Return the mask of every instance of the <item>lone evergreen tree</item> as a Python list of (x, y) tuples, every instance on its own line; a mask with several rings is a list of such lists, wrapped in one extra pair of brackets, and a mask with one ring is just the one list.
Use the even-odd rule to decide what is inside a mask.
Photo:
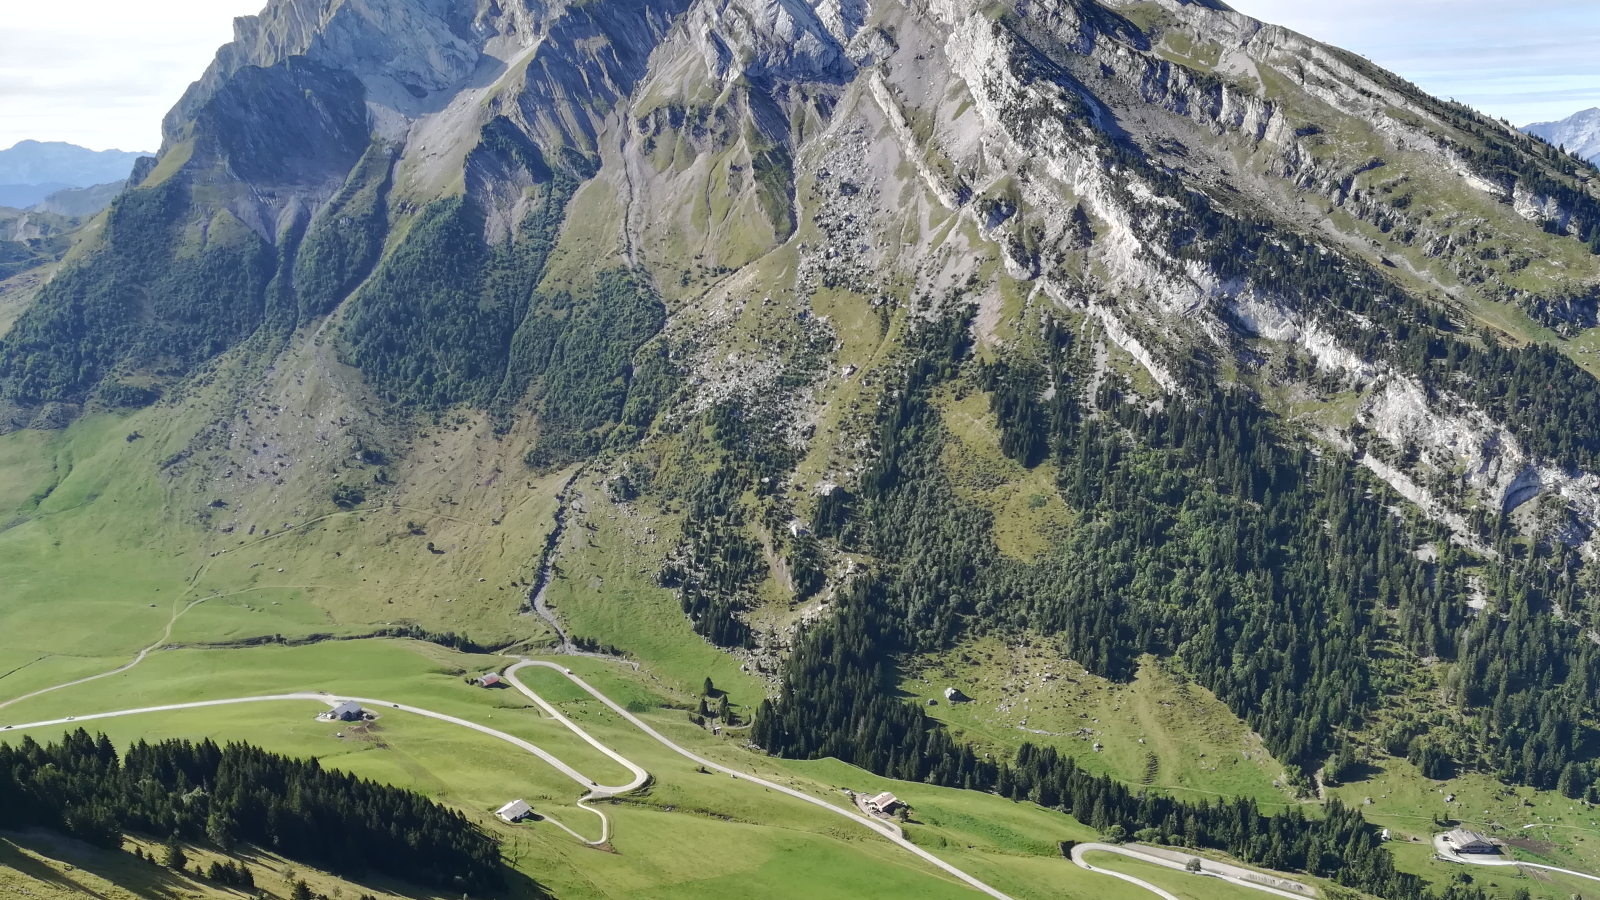
[(291, 894), (291, 900), (313, 900), (313, 894), (307, 883), (302, 879), (294, 883)]
[(184, 871), (188, 860), (186, 854), (174, 836), (166, 843), (163, 865), (176, 871)]
[(702, 695), (705, 696), (711, 696), (714, 692), (714, 687), (712, 679), (708, 676), (704, 680)]

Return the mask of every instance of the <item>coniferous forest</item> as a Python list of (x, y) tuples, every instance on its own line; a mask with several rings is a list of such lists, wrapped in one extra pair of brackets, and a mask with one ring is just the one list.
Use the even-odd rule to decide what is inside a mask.
[[(1383, 701), (1382, 641), (1398, 643), (1414, 655), (1459, 660), (1458, 728), (1400, 727), (1389, 748), (1441, 778), (1463, 765), (1578, 798), (1591, 794), (1597, 767), (1585, 735), (1600, 677), (1600, 650), (1549, 612), (1575, 600), (1569, 561), (1560, 557), (1501, 562), (1488, 590), (1501, 616), (1464, 617), (1465, 567), (1483, 562), (1454, 549), (1437, 526), (1393, 512), (1384, 488), (1346, 459), (1318, 455), (1279, 439), (1279, 426), (1243, 390), (1220, 390), (1149, 406), (1109, 377), (1090, 396), (1072, 334), (1047, 322), (1038, 358), (991, 365), (968, 360), (966, 320), (956, 316), (909, 340), (911, 358), (880, 406), (877, 457), (860, 478), (859, 496), (818, 507), (818, 529), (880, 561), (841, 593), (835, 616), (807, 631), (785, 666), (782, 696), (759, 707), (751, 738), (773, 754), (804, 758), (837, 757), (891, 777), (996, 792), (1061, 809), (1105, 832), (1221, 849), (1262, 865), (1331, 875), (1345, 884), (1392, 898), (1426, 896), (1422, 882), (1396, 871), (1357, 813), (1331, 804), (1324, 819), (1261, 815), (1247, 799), (1196, 805), (1146, 794), (1080, 770), (1052, 749), (1024, 746), (1013, 760), (981, 758), (895, 693), (897, 656), (941, 649), (967, 633), (1034, 631), (1059, 636), (1072, 657), (1104, 678), (1129, 679), (1142, 653), (1173, 657), (1257, 731), (1293, 775), (1349, 759), (1348, 736), (1362, 728)], [(990, 392), (1003, 452), (1026, 465), (1054, 464), (1060, 496), (1084, 517), (1053, 559), (1026, 564), (1000, 556), (987, 512), (958, 498), (941, 466), (942, 429), (935, 393), (972, 389)], [(1448, 549), (1430, 563), (1412, 551), (1430, 540)]]
[(498, 842), (459, 814), (413, 792), (323, 769), (316, 760), (291, 759), (247, 744), (171, 740), (150, 744), (140, 740), (121, 755), (106, 736), (92, 737), (81, 728), (45, 746), (26, 736), (19, 745), (0, 744), (0, 828), (47, 827), (105, 847), (120, 847), (124, 830), (213, 844), (226, 849), (245, 842), (344, 874), (359, 876), (370, 871), (431, 887), (482, 894), (504, 884)]
[[(1600, 800), (1600, 167), (1463, 104), (1436, 99), (1367, 60), (1210, 3), (893, 4), (863, 13), (669, 1), (332, 3), (308, 18), (298, 0), (265, 2), (163, 122), (160, 156), (141, 160), (105, 209), (58, 235), (0, 209), (0, 486), (3, 578), (47, 631), (0, 647), (88, 661), (148, 646), (202, 652), (403, 636), (469, 652), (580, 648), (622, 656), (659, 684), (739, 669), (726, 691), (707, 681), (690, 721), (762, 753), (835, 760), (892, 778), (968, 791), (973, 809), (1030, 801), (1118, 840), (1204, 848), (1389, 900), (1490, 900), (1484, 890), (1380, 839), (1374, 821), (1405, 830), (1419, 783), (1472, 776), (1427, 802), (1506, 835), (1530, 787), (1577, 818)], [(345, 874), (383, 873), (462, 900), (505, 888), (524, 851), (428, 797), (243, 744), (171, 740), (120, 747), (80, 729), (56, 743), (0, 743), (0, 828), (43, 828), (113, 848), (127, 835), (266, 850)], [(1249, 729), (1248, 777), (1176, 775), (1150, 747), (1143, 786), (1126, 758), (1070, 756), (1068, 735), (1006, 722), (1016, 684), (979, 732), (943, 724), (900, 689), (934, 659), (1040, 645), (1099, 679), (1126, 685), (1140, 703), (1175, 682), (1204, 705), (1160, 713), (1156, 744)], [(530, 867), (599, 895), (658, 894), (641, 842), (576, 855), (555, 831)], [(46, 624), (96, 609), (128, 557), (126, 623), (182, 591), (160, 643)], [(730, 883), (720, 853), (694, 858), (695, 875)], [(212, 880), (244, 890), (252, 875), (217, 862)], [(744, 733), (730, 700), (764, 693)], [(1007, 676), (974, 660), (975, 696)], [(1316, 805), (1322, 786), (1367, 783)]]

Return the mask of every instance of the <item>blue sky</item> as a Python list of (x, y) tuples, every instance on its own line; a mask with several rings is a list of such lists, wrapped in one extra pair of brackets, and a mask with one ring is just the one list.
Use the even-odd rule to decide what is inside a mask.
[(1600, 3), (1595, 0), (1289, 0), (1227, 0), (1237, 10), (1365, 55), (1436, 95), (1454, 98), (1519, 125), (1563, 118), (1577, 111), (1600, 105)]
[(48, 0), (0, 0), (0, 149), (24, 139), (67, 141), (98, 150), (154, 151), (160, 144), (160, 121), (190, 83), (200, 76), (220, 45), (231, 39), (233, 16), (258, 12), (266, 0), (74, 0), (70, 3)]
[[(155, 150), (159, 144), (159, 120), (231, 35), (232, 17), (257, 11), (264, 0), (77, 0), (70, 5), (42, 0), (7, 1), (0, 33), (0, 148), (25, 138), (69, 141), (96, 149)], [(1600, 0), (1230, 0), (1239, 10), (1364, 54), (1436, 94), (1461, 100), (1518, 124), (1558, 118), (1600, 103)]]

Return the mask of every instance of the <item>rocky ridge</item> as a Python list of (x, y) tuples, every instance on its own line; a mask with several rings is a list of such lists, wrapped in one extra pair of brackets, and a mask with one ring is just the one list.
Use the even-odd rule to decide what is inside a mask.
[[(907, 331), (972, 303), (984, 352), (1004, 357), (1025, 347), (1021, 324), (1056, 315), (1138, 365), (1149, 403), (1242, 385), (1321, 450), (1351, 454), (1468, 545), (1490, 554), (1475, 522), (1523, 510), (1518, 526), (1594, 554), (1600, 482), (1583, 456), (1537, 449), (1529, 425), (1467, 385), (1406, 361), (1395, 321), (1452, 346), (1547, 344), (1560, 359), (1591, 365), (1576, 338), (1591, 325), (1600, 270), (1587, 246), (1600, 224), (1593, 173), (1498, 121), (1434, 99), (1360, 58), (1209, 2), (676, 0), (549, 5), (531, 0), (277, 0), (238, 23), (233, 41), (164, 121), (165, 147), (81, 247), (81, 259), (5, 337), (0, 375), (10, 422), (54, 421), (83, 406), (184, 402), (186, 379), (233, 372), (239, 396), (304, 419), (286, 431), (227, 409), (165, 474), (172, 484), (226, 486), (230, 530), (285, 520), (273, 487), (330, 466), (378, 475), (363, 449), (407, 459), (417, 421), (460, 407), (541, 448), (551, 464), (673, 442), (676, 428), (731, 407), (782, 448), (786, 467), (765, 477), (794, 492), (775, 507), (797, 516), (817, 502), (809, 486), (853, 483), (870, 460), (871, 411)], [(197, 288), (195, 303), (229, 322), (187, 346), (116, 341), (191, 315), (115, 305), (107, 358), (86, 366), (62, 359), (61, 315), (93, 273), (128, 265), (116, 243), (140, 202), (158, 205), (171, 237), (145, 287), (197, 283), (187, 260), (238, 252), (255, 280), (225, 297)], [(659, 320), (626, 346), (592, 350), (621, 320), (583, 318), (618, 290), (607, 275), (624, 269)], [(551, 405), (567, 372), (593, 372), (596, 413)], [(1278, 279), (1259, 261), (1278, 249), (1318, 279)], [(1237, 233), (1260, 241), (1250, 253), (1206, 245)], [(311, 303), (312, 283), (339, 286)], [(1396, 311), (1381, 322), (1361, 302)], [(429, 322), (467, 323), (438, 335)]]

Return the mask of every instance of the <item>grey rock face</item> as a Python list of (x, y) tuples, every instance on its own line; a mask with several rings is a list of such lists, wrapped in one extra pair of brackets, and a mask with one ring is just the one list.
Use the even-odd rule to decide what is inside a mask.
[(1592, 162), (1600, 163), (1600, 106), (1576, 113), (1560, 121), (1533, 123), (1523, 128), (1523, 132), (1543, 138), (1553, 145), (1565, 146), (1568, 151)]
[[(384, 196), (361, 206), (372, 247), (405, 230), (431, 202), (464, 196), (489, 243), (506, 243), (556, 170), (610, 192), (585, 210), (617, 219), (617, 246), (567, 248), (575, 255), (626, 259), (663, 284), (688, 287), (697, 268), (723, 276), (701, 312), (672, 322), (668, 330), (701, 347), (693, 409), (777, 383), (783, 367), (765, 353), (729, 356), (713, 337), (723, 311), (742, 309), (752, 276), (740, 271), (778, 249), (793, 253), (797, 297), (824, 286), (875, 296), (897, 281), (916, 285), (906, 303), (924, 317), (989, 259), (1027, 301), (1080, 314), (1163, 390), (1182, 391), (1186, 367), (1198, 357), (1249, 371), (1290, 352), (1327, 384), (1356, 395), (1349, 421), (1326, 431), (1331, 445), (1352, 448), (1351, 430), (1414, 449), (1418, 463), (1369, 464), (1420, 506), (1453, 523), (1467, 494), (1499, 508), (1516, 507), (1530, 491), (1557, 492), (1576, 509), (1600, 509), (1599, 481), (1580, 472), (1557, 473), (1484, 412), (1379, 360), (1351, 340), (1348, 313), (1230, 271), (1226, 261), (1187, 254), (1169, 226), (1185, 191), (1227, 218), (1256, 221), (1397, 275), (1441, 304), (1512, 303), (1527, 281), (1487, 267), (1482, 234), (1583, 233), (1593, 192), (1543, 160), (1532, 190), (1474, 154), (1473, 134), (1525, 141), (1512, 130), (1437, 100), (1359, 57), (1205, 1), (1039, 0), (1003, 6), (966, 0), (601, 0), (568, 6), (531, 0), (274, 0), (260, 15), (238, 19), (235, 38), (165, 120), (168, 159), (201, 190), (196, 222), (227, 212), (288, 258), (299, 235), (326, 233), (358, 190), (351, 171), (378, 150), (391, 165), (363, 183)], [(1576, 253), (1545, 274), (1577, 296), (1600, 275)], [(334, 311), (367, 268), (359, 266), (314, 308)], [(1004, 303), (993, 295), (979, 311), (977, 331), (988, 339)], [(1464, 472), (1454, 499), (1429, 492), (1455, 466)], [(1501, 201), (1454, 210), (1450, 194)], [(1600, 109), (1578, 124), (1600, 143)], [(804, 424), (816, 415), (807, 407), (786, 420)], [(806, 324), (809, 342), (833, 326)]]
[(742, 77), (800, 81), (838, 81), (850, 76), (854, 69), (840, 44), (859, 27), (860, 11), (853, 7), (847, 12), (830, 0), (828, 7), (833, 29), (826, 25), (818, 11), (798, 0), (702, 0), (691, 7), (684, 27), (689, 33), (698, 35), (708, 71), (717, 79), (727, 81)]
[(220, 49), (215, 62), (169, 114), (164, 125), (169, 143), (180, 128), (224, 83), (246, 66), (270, 68), (296, 56), (356, 77), (379, 102), (410, 109), (413, 101), (455, 84), (470, 74), (478, 63), (483, 35), (474, 33), (472, 24), (476, 7), (470, 0), (283, 0), (269, 4), (261, 14), (236, 19), (234, 41)]

